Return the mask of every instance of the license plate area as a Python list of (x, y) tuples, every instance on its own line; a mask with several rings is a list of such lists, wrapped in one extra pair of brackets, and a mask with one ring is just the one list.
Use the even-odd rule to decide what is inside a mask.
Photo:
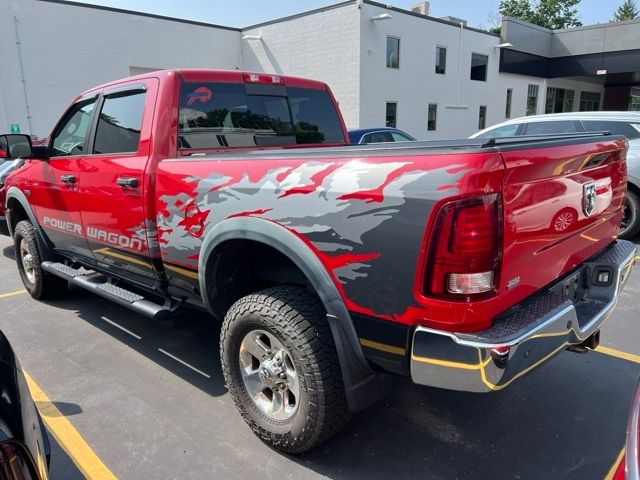
[(556, 284), (552, 290), (556, 293), (561, 295), (565, 300), (569, 300), (573, 302), (578, 302), (584, 300), (589, 287), (589, 279), (584, 267), (569, 275)]

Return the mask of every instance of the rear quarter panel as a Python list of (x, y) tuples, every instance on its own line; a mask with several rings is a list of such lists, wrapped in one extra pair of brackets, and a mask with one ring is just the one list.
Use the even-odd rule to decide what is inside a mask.
[[(347, 156), (315, 156), (309, 159), (301, 149), (299, 157), (216, 157), (201, 159), (185, 157), (160, 162), (157, 175), (157, 216), (159, 240), (162, 258), (170, 271), (183, 277), (185, 281), (197, 279), (199, 252), (207, 232), (215, 225), (238, 216), (255, 217), (274, 223), (298, 235), (319, 257), (351, 311), (408, 324), (429, 323), (433, 317), (416, 290), (422, 263), (426, 226), (434, 207), (444, 199), (461, 195), (497, 192), (501, 187), (503, 164), (498, 153), (456, 153), (421, 155)], [(457, 315), (445, 315), (444, 322), (462, 322), (479, 314), (462, 305), (455, 307)], [(204, 225), (201, 230), (193, 225), (200, 222)]]

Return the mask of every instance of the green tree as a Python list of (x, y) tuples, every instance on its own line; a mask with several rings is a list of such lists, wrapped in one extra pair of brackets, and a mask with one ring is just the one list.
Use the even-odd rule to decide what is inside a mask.
[(614, 14), (613, 21), (619, 21), (632, 20), (638, 18), (640, 15), (637, 4), (635, 0), (625, 0), (618, 8)]
[(559, 29), (580, 26), (582, 25), (578, 17), (578, 11), (576, 6), (581, 0), (540, 0), (536, 1), (528, 0), (501, 0), (499, 9), (500, 15), (513, 17), (551, 29)]

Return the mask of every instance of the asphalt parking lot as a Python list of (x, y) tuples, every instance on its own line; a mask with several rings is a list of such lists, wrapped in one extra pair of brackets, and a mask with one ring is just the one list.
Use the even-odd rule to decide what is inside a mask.
[(541, 479), (552, 478), (600, 479), (606, 476), (623, 446), (626, 419), (633, 389), (640, 374), (640, 272), (633, 272), (614, 315), (602, 330), (602, 344), (612, 350), (580, 354), (565, 352), (507, 389), (491, 394), (468, 394), (418, 387), (399, 379), (386, 401), (354, 416), (350, 424), (334, 439), (307, 455), (296, 457), (283, 455), (262, 444), (243, 423), (225, 389), (219, 365), (217, 324), (200, 312), (187, 312), (167, 323), (155, 323), (85, 291), (72, 289), (65, 299), (47, 303), (34, 301), (22, 291), (9, 237), (0, 237), (0, 329), (7, 335), (29, 375), (96, 457), (83, 455), (77, 442), (68, 442), (69, 426), (61, 422), (52, 433), (51, 479), (83, 478), (83, 471), (93, 478), (147, 479), (256, 478), (384, 478), (388, 477)]

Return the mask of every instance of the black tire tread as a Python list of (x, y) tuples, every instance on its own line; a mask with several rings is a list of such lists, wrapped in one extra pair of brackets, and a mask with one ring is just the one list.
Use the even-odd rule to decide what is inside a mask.
[[(36, 232), (32, 224), (26, 220), (21, 220), (15, 227), (13, 237), (16, 261), (21, 278), (26, 289), (33, 298), (38, 299), (53, 299), (58, 298), (65, 294), (67, 290), (68, 282), (63, 279), (43, 270), (40, 266), (42, 262), (40, 254)], [(20, 243), (23, 238), (28, 242), (31, 253), (37, 266), (35, 270), (36, 281), (35, 284), (31, 284), (25, 274), (20, 257)]]
[[(301, 453), (310, 450), (323, 442), (343, 428), (349, 421), (351, 414), (348, 408), (340, 366), (332, 334), (326, 318), (325, 309), (317, 297), (303, 288), (291, 286), (277, 286), (243, 297), (230, 307), (222, 326), (220, 346), (223, 372), (232, 398), (242, 416), (257, 436), (268, 444), (281, 451), (288, 453)], [(273, 433), (257, 424), (249, 413), (234, 383), (231, 367), (226, 360), (227, 341), (235, 322), (249, 313), (258, 314), (270, 325), (282, 331), (287, 338), (291, 339), (291, 345), (284, 344), (296, 352), (303, 352), (298, 360), (304, 361), (305, 383), (310, 394), (311, 405), (305, 426), (299, 435)]]
[(622, 239), (632, 240), (640, 231), (640, 199), (636, 193), (632, 190), (627, 190), (626, 194), (631, 208), (635, 210), (635, 222), (628, 227), (620, 237)]

